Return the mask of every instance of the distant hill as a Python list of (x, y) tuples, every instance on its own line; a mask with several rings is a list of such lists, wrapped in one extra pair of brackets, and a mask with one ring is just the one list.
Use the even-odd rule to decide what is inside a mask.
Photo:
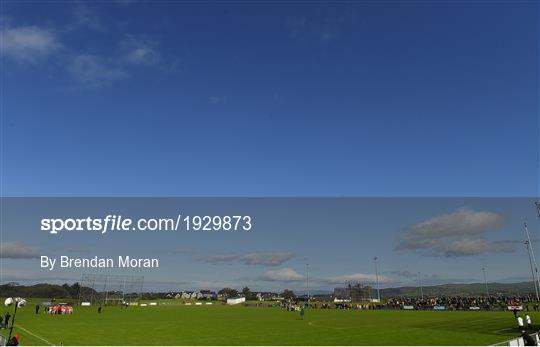
[[(469, 284), (447, 284), (423, 287), (423, 292), (425, 296), (482, 296), (486, 294), (485, 283), (471, 283)], [(488, 288), (491, 295), (498, 295), (517, 296), (521, 295), (534, 294), (534, 287), (533, 282), (505, 283), (498, 283), (488, 283)], [(381, 290), (381, 297), (402, 296), (407, 296), (409, 297), (420, 296), (420, 291), (419, 287), (410, 287), (385, 288)]]

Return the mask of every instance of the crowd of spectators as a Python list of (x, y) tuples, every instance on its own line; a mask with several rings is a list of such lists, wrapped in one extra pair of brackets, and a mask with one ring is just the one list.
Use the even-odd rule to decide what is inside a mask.
[(360, 302), (341, 301), (337, 302), (316, 300), (307, 302), (305, 301), (301, 302), (294, 300), (287, 300), (282, 302), (278, 305), (288, 310), (294, 311), (297, 307), (307, 307), (317, 309), (343, 309), (366, 310), (381, 310), (385, 309), (396, 310), (408, 309), (417, 310), (514, 310), (514, 307), (521, 307), (517, 310), (530, 311), (540, 311), (540, 306), (533, 296), (515, 296), (494, 295), (490, 296), (456, 296), (416, 297), (404, 297), (404, 296), (385, 298), (379, 302), (368, 301)]
[(395, 297), (389, 298), (379, 305), (383, 308), (399, 309), (405, 306), (412, 306), (416, 309), (432, 309), (435, 307), (443, 307), (449, 310), (468, 310), (472, 308), (487, 309), (507, 308), (509, 306), (523, 306), (523, 310), (530, 310), (539, 311), (539, 305), (532, 296), (501, 296), (474, 296), (470, 297), (466, 296), (456, 296), (418, 297)]

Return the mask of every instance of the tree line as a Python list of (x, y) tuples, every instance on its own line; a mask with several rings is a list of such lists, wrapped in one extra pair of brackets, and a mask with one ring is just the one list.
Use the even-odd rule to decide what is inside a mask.
[[(82, 288), (86, 292), (94, 290), (90, 288), (83, 288), (77, 281), (71, 285), (66, 283), (62, 285), (42, 283), (38, 284), (25, 286), (14, 282), (0, 285), (0, 297), (13, 297), (36, 298), (67, 298), (78, 299)], [(240, 296), (244, 296), (248, 300), (257, 300), (257, 293), (251, 291), (248, 287), (244, 287), (241, 291), (231, 288), (226, 287), (218, 291), (217, 294), (224, 298), (231, 298)], [(165, 299), (170, 292), (145, 292), (140, 295), (143, 300)], [(286, 299), (294, 299), (296, 296), (293, 291), (286, 289), (279, 295)]]
[(77, 282), (72, 285), (65, 284), (61, 285), (49, 284), (44, 283), (26, 286), (12, 282), (0, 286), (0, 296), (5, 297), (43, 298), (78, 298), (81, 288), (80, 284)]

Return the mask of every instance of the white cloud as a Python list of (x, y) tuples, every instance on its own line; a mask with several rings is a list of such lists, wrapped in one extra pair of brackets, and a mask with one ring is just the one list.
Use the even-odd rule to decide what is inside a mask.
[(484, 239), (461, 239), (442, 244), (434, 249), (434, 255), (447, 257), (470, 256), (485, 253), (512, 253), (515, 249), (515, 243), (511, 241), (505, 241), (491, 242)]
[(266, 253), (268, 254), (260, 253), (253, 253), (245, 255), (241, 258), (243, 262), (248, 265), (263, 265), (276, 266), (280, 265), (294, 257), (293, 253)]
[(73, 15), (74, 23), (70, 29), (74, 29), (85, 28), (101, 32), (106, 31), (106, 27), (102, 22), (96, 10), (92, 8), (81, 3), (73, 9)]
[(210, 263), (217, 263), (238, 262), (242, 263), (246, 265), (257, 265), (278, 266), (293, 258), (295, 254), (288, 252), (279, 252), (275, 253), (252, 253), (243, 255), (233, 254), (229, 255), (213, 256), (201, 259)]
[(120, 44), (124, 60), (129, 63), (135, 65), (154, 65), (159, 64), (160, 56), (156, 48), (158, 43), (148, 38), (138, 38), (130, 37), (122, 41)]
[(129, 53), (126, 58), (128, 62), (133, 63), (131, 64), (150, 65), (155, 64), (158, 60), (158, 56), (155, 50), (149, 47), (140, 46), (135, 48), (131, 51)]
[(9, 259), (28, 259), (37, 258), (40, 256), (38, 250), (32, 247), (28, 247), (18, 242), (2, 242), (0, 245), (0, 258)]
[(304, 280), (304, 276), (300, 274), (291, 268), (281, 268), (283, 269), (272, 270), (268, 271), (259, 278), (264, 281), (277, 282), (296, 282)]
[(52, 31), (34, 26), (30, 26), (10, 27), (8, 26), (3, 28), (1, 35), (0, 52), (4, 55), (17, 61), (23, 63), (33, 63), (48, 56), (62, 47), (55, 33)]
[[(116, 81), (129, 76), (128, 72), (142, 66), (152, 66), (160, 68), (161, 57), (157, 50), (158, 45), (156, 41), (144, 35), (140, 37), (129, 37), (116, 42), (117, 49), (113, 50), (112, 54), (106, 56), (101, 53), (86, 53), (86, 51), (65, 45), (61, 42), (57, 32), (62, 32), (64, 36), (69, 36), (74, 29), (87, 28), (96, 31), (107, 31), (94, 8), (81, 4), (73, 9), (72, 23), (70, 27), (61, 31), (34, 26), (16, 26), (6, 23), (2, 28), (0, 40), (0, 54), (19, 63), (35, 63), (42, 62), (48, 57), (54, 57), (56, 62), (61, 63), (54, 66), (62, 69), (75, 81), (86, 88), (95, 88), (109, 85)], [(174, 67), (172, 66), (165, 71), (170, 72)], [(91, 35), (99, 35), (94, 31)]]
[(69, 72), (73, 78), (85, 86), (91, 88), (95, 88), (108, 85), (117, 80), (128, 77), (128, 75), (120, 66), (115, 66), (109, 62), (96, 56), (83, 54), (82, 55), (78, 55), (73, 58), (69, 66)]
[(503, 223), (503, 217), (497, 213), (481, 211), (475, 211), (462, 208), (450, 214), (437, 216), (411, 226), (402, 234), (398, 243), (396, 249), (401, 250), (405, 249), (412, 250), (423, 250), (425, 255), (432, 256), (455, 257), (476, 255), (484, 253), (514, 252), (514, 242), (510, 241), (489, 241), (481, 236), (486, 232), (495, 230), (501, 227)]
[(435, 217), (411, 226), (401, 237), (400, 241), (397, 247), (399, 249), (417, 249), (434, 247), (441, 238), (459, 236), (468, 236), (481, 234), (488, 230), (498, 228), (502, 225), (503, 219), (501, 215), (490, 212), (474, 211), (466, 209), (460, 209), (453, 213)]

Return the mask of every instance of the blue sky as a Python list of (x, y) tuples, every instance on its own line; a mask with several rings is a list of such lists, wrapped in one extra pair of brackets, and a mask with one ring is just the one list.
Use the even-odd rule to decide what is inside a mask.
[[(122, 1), (114, 2), (22, 2), (2, 1), (2, 71), (1, 196), (343, 196), (518, 197), (539, 195), (538, 44), (538, 2), (463, 2), (303, 3), (199, 3)], [(262, 250), (255, 241), (244, 240), (239, 248), (215, 249), (198, 242), (186, 247), (205, 253), (238, 255), (227, 268), (257, 278), (267, 271), (290, 269), (301, 273), (303, 258), (314, 258), (320, 248), (302, 251), (298, 245), (283, 248), (278, 243)], [(425, 266), (424, 273), (435, 274), (450, 261), (448, 257), (427, 255), (416, 249), (395, 250), (405, 228), (441, 215), (453, 215), (467, 203), (441, 207), (427, 213), (424, 208), (388, 228), (379, 251), (389, 262), (387, 271), (415, 271), (398, 268), (403, 259), (413, 267)], [(526, 270), (513, 274), (521, 260), (512, 253), (468, 237), (460, 249), (472, 247), (481, 253), (451, 257), (452, 261), (506, 263), (499, 279), (526, 276)], [(258, 253), (294, 253), (279, 269), (244, 265), (242, 255)], [(324, 278), (371, 272), (371, 268), (332, 270), (353, 259), (339, 259), (339, 247), (326, 256), (340, 260), (319, 271)], [(515, 220), (507, 234), (491, 237), (489, 224), (480, 232), (485, 242), (510, 241), (522, 221)], [(224, 273), (218, 265), (205, 263), (192, 256), (187, 259), (208, 278)], [(466, 280), (481, 276), (460, 267), (441, 277)], [(20, 245), (20, 240), (4, 228), (3, 241), (12, 249), (22, 246), (38, 249), (39, 244)], [(31, 268), (33, 259), (6, 259), (6, 264)], [(483, 206), (473, 206), (472, 212), (494, 212)], [(263, 240), (272, 239), (273, 231), (267, 231)], [(441, 255), (441, 244), (431, 250)], [(269, 284), (255, 281), (252, 285), (262, 287)], [(374, 254), (362, 255), (368, 262)], [(522, 217), (533, 219), (528, 211)]]
[(275, 5), (148, 3), (41, 2), (37, 3), (3, 2), (4, 47), (3, 52), (3, 195), (20, 196), (142, 195), (147, 196), (225, 195), (244, 196), (538, 196), (538, 6), (535, 2), (458, 4), (430, 2), (402, 4), (325, 4)]

